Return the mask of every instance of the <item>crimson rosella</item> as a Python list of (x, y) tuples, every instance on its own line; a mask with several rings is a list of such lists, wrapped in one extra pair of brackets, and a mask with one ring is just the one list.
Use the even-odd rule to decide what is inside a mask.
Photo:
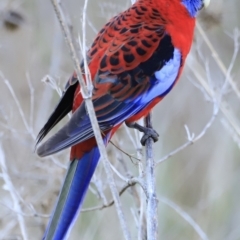
[[(144, 144), (147, 138), (152, 137), (156, 142), (158, 135), (154, 130), (145, 128), (134, 122), (140, 118), (146, 116), (149, 112), (172, 88), (180, 77), (184, 64), (192, 43), (195, 24), (195, 16), (202, 7), (208, 5), (210, 0), (139, 0), (125, 11), (114, 17), (101, 29), (87, 53), (87, 63), (90, 71), (93, 87), (93, 103), (100, 128), (103, 133), (105, 146), (122, 122), (145, 133), (141, 143)], [(96, 143), (90, 121), (80, 89), (77, 77), (75, 72), (66, 85), (65, 90), (57, 106), (39, 134), (37, 140), (37, 145), (57, 123), (72, 110), (73, 114), (69, 122), (37, 149), (37, 154), (42, 157), (58, 152), (66, 148), (71, 147), (70, 159), (71, 161), (55, 208), (43, 238), (48, 239), (60, 240), (66, 238), (80, 210), (91, 179), (100, 157), (99, 150)]]

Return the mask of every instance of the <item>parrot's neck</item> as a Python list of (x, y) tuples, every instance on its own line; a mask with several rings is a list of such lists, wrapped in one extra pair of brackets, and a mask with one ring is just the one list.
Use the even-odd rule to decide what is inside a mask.
[(185, 6), (191, 16), (191, 17), (195, 17), (197, 13), (203, 6), (203, 0), (182, 0), (183, 5)]

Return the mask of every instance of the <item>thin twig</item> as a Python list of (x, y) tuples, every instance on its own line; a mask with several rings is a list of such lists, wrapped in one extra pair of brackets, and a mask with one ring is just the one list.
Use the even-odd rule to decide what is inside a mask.
[[(194, 69), (201, 69), (201, 67), (200, 65), (192, 55), (189, 55), (188, 60), (190, 62), (192, 62), (191, 67), (189, 67), (189, 68), (203, 87), (208, 95), (212, 98), (212, 96), (216, 93), (210, 87), (203, 77), (201, 76), (200, 71), (194, 71)], [(226, 106), (227, 105), (226, 102), (222, 101), (220, 104), (220, 108), (225, 117), (229, 123), (238, 135), (240, 136), (240, 128), (236, 120), (232, 114)], [(202, 68), (202, 72), (204, 71)]]
[(24, 114), (24, 112), (21, 106), (20, 102), (17, 97), (9, 81), (5, 77), (1, 71), (0, 70), (0, 75), (10, 92), (17, 106), (17, 108), (22, 119), (24, 125), (27, 130), (31, 136), (31, 137), (35, 138), (34, 137), (33, 131), (28, 123), (26, 118)]
[(35, 90), (34, 88), (31, 80), (30, 77), (29, 73), (26, 73), (26, 77), (27, 79), (30, 92), (30, 112), (29, 121), (30, 129), (33, 129), (33, 125), (34, 109), (34, 100), (35, 102), (34, 95)]
[[(19, 100), (16, 95), (14, 90), (9, 80), (5, 78), (4, 74), (0, 71), (0, 76), (6, 85), (10, 92), (13, 98), (14, 102), (15, 102), (19, 113), (21, 117), (25, 127), (29, 135), (35, 140), (36, 138), (35, 134), (34, 134), (32, 126), (29, 124), (26, 118), (23, 110)], [(61, 163), (57, 161), (55, 157), (51, 156), (50, 155), (50, 159), (54, 162), (52, 163), (56, 164), (58, 167), (66, 169), (67, 167)], [(14, 131), (12, 130), (14, 129), (10, 128), (11, 131)], [(31, 101), (33, 101), (32, 99)], [(7, 125), (6, 127), (8, 127)]]
[(190, 224), (200, 237), (203, 240), (208, 240), (208, 238), (206, 234), (196, 222), (196, 221), (193, 220), (192, 217), (183, 210), (176, 204), (168, 199), (162, 197), (158, 200), (161, 201), (163, 203), (164, 203), (174, 210), (184, 219)]
[(240, 92), (236, 85), (236, 84), (232, 79), (230, 75), (228, 74), (228, 70), (223, 63), (218, 55), (218, 54), (214, 47), (208, 38), (205, 32), (202, 28), (199, 22), (197, 22), (196, 26), (203, 39), (208, 47), (212, 53), (212, 56), (227, 79), (229, 83), (234, 91), (238, 98), (240, 98)]
[(196, 136), (193, 134), (188, 134), (190, 133), (188, 128), (186, 124), (185, 127), (187, 134), (188, 141), (168, 154), (156, 162), (156, 166), (157, 165), (165, 161), (174, 155), (183, 150), (187, 147), (193, 144), (199, 140), (205, 135), (207, 131), (212, 125), (216, 118), (218, 114), (218, 108), (215, 108), (214, 106), (213, 113), (210, 119), (199, 134)]
[[(199, 140), (206, 134), (207, 130), (211, 127), (217, 116), (219, 112), (220, 106), (221, 106), (222, 96), (226, 87), (228, 82), (227, 77), (221, 89), (218, 101), (217, 100), (215, 94), (215, 93), (210, 86), (210, 84), (208, 84), (211, 94), (210, 96), (213, 103), (213, 111), (212, 115), (210, 119), (199, 134), (196, 137), (194, 133), (192, 134), (191, 134), (189, 129), (186, 124), (185, 127), (185, 128), (187, 135), (187, 137), (188, 141), (168, 154), (161, 159), (156, 162), (156, 164), (159, 164), (165, 161), (169, 158), (181, 151), (187, 147), (193, 144)], [(210, 82), (211, 77), (210, 76), (210, 72), (208, 64), (206, 64), (206, 70), (207, 76)], [(208, 93), (206, 89), (205, 88), (206, 93), (204, 93), (204, 95)]]
[[(233, 82), (230, 73), (232, 68), (233, 62), (234, 64), (236, 54), (239, 50), (239, 30), (235, 30), (233, 35), (234, 43), (234, 52), (228, 69), (227, 70), (225, 66), (219, 57), (216, 51), (206, 35), (203, 30), (200, 24), (198, 22), (197, 27), (197, 28), (201, 35), (202, 35), (203, 39), (209, 48), (211, 52), (214, 59), (223, 73), (225, 77), (232, 87), (237, 96), (240, 96), (240, 93), (236, 86), (235, 82)], [(212, 98), (212, 96), (216, 94), (212, 88), (210, 88), (210, 87), (203, 77), (202, 78), (201, 72), (203, 73), (204, 71), (197, 60), (191, 54), (188, 56), (188, 60), (189, 64), (191, 61), (191, 67), (189, 67), (189, 68), (203, 87), (208, 95)], [(220, 109), (231, 126), (240, 137), (240, 128), (237, 121), (230, 110), (229, 109), (226, 102), (222, 100), (220, 103)], [(199, 69), (196, 72), (195, 69)]]
[(111, 144), (117, 149), (124, 154), (130, 158), (133, 163), (133, 159), (138, 160), (136, 161), (141, 161), (140, 158), (136, 157), (134, 157), (134, 156), (130, 154), (125, 151), (112, 141), (110, 139), (109, 143)]
[[(131, 207), (131, 212), (138, 230), (138, 240), (142, 240), (146, 239), (146, 225), (145, 210), (145, 206), (146, 192), (144, 192), (143, 188), (138, 188), (134, 186), (132, 186), (129, 190), (129, 192), (133, 198), (135, 202), (135, 207)], [(143, 134), (135, 129), (134, 128), (134, 133), (136, 133), (136, 137), (134, 138), (133, 134), (131, 134), (128, 127), (124, 124), (126, 132), (136, 150), (138, 159), (140, 159), (135, 163), (137, 164), (133, 163), (134, 165), (138, 164), (139, 174), (138, 179), (140, 179), (143, 183), (143, 177), (142, 158), (143, 157), (142, 152), (142, 146), (140, 142), (140, 137), (138, 135)], [(122, 164), (123, 170), (127, 178), (130, 179), (134, 176), (130, 173), (128, 168), (127, 167), (126, 163), (123, 158), (124, 153), (123, 152), (119, 152), (117, 151), (118, 156), (117, 157), (118, 161)], [(121, 148), (124, 147), (120, 144), (124, 144), (127, 143), (121, 139), (123, 138), (118, 138), (117, 135), (116, 140)], [(143, 119), (140, 120), (143, 121)]]
[(13, 213), (24, 216), (25, 217), (35, 217), (46, 218), (50, 218), (51, 215), (45, 214), (36, 213), (38, 212), (34, 211), (34, 213), (30, 214), (26, 213), (21, 211), (21, 212), (16, 211), (16, 210), (0, 201), (0, 205), (1, 205), (7, 208), (13, 212)]
[[(142, 187), (143, 191), (147, 194), (147, 190), (144, 186), (140, 180), (141, 179), (135, 178), (131, 178), (133, 179), (129, 179), (128, 181), (122, 188), (119, 192), (118, 195), (120, 196), (130, 187), (132, 187), (136, 185), (137, 184), (138, 184)], [(87, 212), (92, 211), (101, 210), (105, 208), (107, 208), (111, 206), (116, 203), (115, 202), (113, 198), (111, 201), (110, 201), (106, 204), (100, 205), (102, 206), (97, 206), (89, 208), (82, 209), (81, 212)]]
[[(207, 84), (208, 88), (204, 88), (207, 94), (208, 93), (212, 99), (212, 100), (214, 104), (213, 107), (213, 113), (210, 120), (209, 121), (205, 126), (198, 136), (195, 137), (195, 135), (190, 133), (190, 132), (187, 126), (185, 124), (186, 133), (187, 131), (188, 142), (187, 142), (178, 148), (173, 151), (169, 154), (158, 161), (157, 160), (157, 164), (164, 162), (166, 160), (173, 155), (184, 149), (188, 146), (194, 143), (203, 137), (208, 129), (210, 128), (216, 118), (220, 108), (221, 108), (221, 104), (224, 92), (229, 82), (229, 79), (233, 65), (236, 59), (237, 54), (239, 49), (238, 41), (239, 33), (235, 31), (235, 35), (236, 35), (234, 39), (235, 41), (235, 47), (231, 62), (230, 63), (229, 67), (226, 72), (226, 76), (225, 81), (222, 87), (220, 92), (218, 102), (216, 99), (216, 94), (213, 90), (213, 88), (208, 87), (212, 84)], [(206, 65), (206, 70), (207, 76), (210, 82), (211, 76), (210, 78), (210, 73), (208, 65)], [(202, 239), (209, 239), (205, 236), (207, 235), (202, 235)], [(194, 230), (198, 231), (198, 228)]]
[[(6, 190), (8, 190), (11, 196), (13, 203), (13, 209), (17, 212), (22, 212), (18, 195), (10, 177), (8, 171), (5, 159), (5, 155), (1, 143), (0, 145), (0, 167), (1, 165), (3, 179), (6, 185)], [(18, 214), (17, 217), (19, 224), (22, 236), (24, 240), (27, 240), (28, 238), (24, 216), (20, 214)]]

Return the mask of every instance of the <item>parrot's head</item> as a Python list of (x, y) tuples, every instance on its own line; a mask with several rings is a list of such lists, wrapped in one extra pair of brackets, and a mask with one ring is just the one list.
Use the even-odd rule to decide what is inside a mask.
[(198, 11), (202, 9), (204, 6), (205, 8), (209, 5), (210, 1), (211, 0), (180, 0), (182, 3), (187, 9), (189, 13), (192, 17), (195, 17)]

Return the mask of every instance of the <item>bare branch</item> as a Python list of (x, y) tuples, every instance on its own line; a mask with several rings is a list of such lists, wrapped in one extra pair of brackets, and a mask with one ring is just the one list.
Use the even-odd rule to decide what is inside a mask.
[[(146, 210), (145, 212), (146, 207), (146, 203), (145, 198), (146, 194), (144, 192), (142, 188), (139, 189), (140, 201), (139, 212), (138, 231), (138, 240), (142, 240), (147, 238), (147, 233), (146, 214)], [(140, 140), (143, 135), (144, 134), (138, 131), (139, 130), (134, 129), (136, 140), (134, 145), (136, 149), (137, 153), (137, 157), (141, 160), (137, 162), (139, 163), (138, 164), (139, 178), (143, 178), (144, 176), (144, 168), (142, 158), (143, 160), (143, 151), (142, 153), (143, 148), (140, 142)], [(137, 122), (141, 125), (143, 125), (145, 120), (141, 119)]]
[[(147, 238), (152, 240), (156, 240), (157, 239), (158, 231), (158, 213), (157, 208), (158, 202), (156, 194), (156, 189), (155, 168), (155, 163), (153, 157), (153, 140), (149, 137), (146, 142), (146, 176), (147, 196)], [(152, 128), (151, 119), (151, 115), (149, 114), (145, 119), (145, 126), (149, 128)]]

